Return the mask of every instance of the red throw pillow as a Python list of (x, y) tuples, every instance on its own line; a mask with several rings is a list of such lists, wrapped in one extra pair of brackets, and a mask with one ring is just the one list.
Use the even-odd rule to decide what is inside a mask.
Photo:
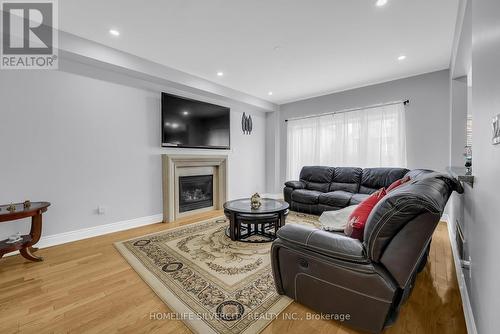
[(352, 212), (348, 219), (348, 222), (345, 228), (344, 233), (349, 237), (358, 239), (361, 241), (363, 241), (364, 230), (368, 217), (375, 206), (386, 194), (385, 188), (382, 188), (371, 195), (359, 204), (357, 208)]
[(395, 181), (386, 189), (386, 193), (388, 193), (392, 190), (393, 190), (401, 185), (410, 181), (410, 177), (408, 176), (406, 176), (402, 178)]

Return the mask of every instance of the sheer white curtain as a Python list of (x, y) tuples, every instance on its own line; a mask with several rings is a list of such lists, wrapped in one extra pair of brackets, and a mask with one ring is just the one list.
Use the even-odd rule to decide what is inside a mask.
[(406, 140), (404, 107), (403, 103), (393, 104), (339, 113), (287, 121), (287, 180), (298, 179), (300, 171), (303, 166), (310, 165), (372, 167), (406, 167)]

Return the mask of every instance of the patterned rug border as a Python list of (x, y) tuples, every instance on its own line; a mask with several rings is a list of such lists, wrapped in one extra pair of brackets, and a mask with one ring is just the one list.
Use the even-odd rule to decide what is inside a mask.
[[(226, 217), (220, 216), (163, 230), (161, 231), (138, 236), (125, 240), (115, 242), (114, 245), (117, 250), (139, 276), (155, 293), (167, 306), (171, 312), (179, 314), (188, 314), (193, 312), (190, 308), (171, 291), (162, 284), (160, 279), (145, 267), (143, 263), (132, 253), (126, 247), (123, 243), (140, 238), (152, 236), (188, 227), (189, 226), (209, 223)], [(209, 333), (218, 334), (213, 328), (206, 324), (203, 320), (185, 319), (180, 319), (192, 332), (199, 333)], [(280, 313), (294, 301), (286, 296), (280, 296), (277, 302), (266, 311), (274, 315)], [(259, 333), (272, 323), (272, 320), (264, 320), (262, 319), (255, 322), (240, 333)]]

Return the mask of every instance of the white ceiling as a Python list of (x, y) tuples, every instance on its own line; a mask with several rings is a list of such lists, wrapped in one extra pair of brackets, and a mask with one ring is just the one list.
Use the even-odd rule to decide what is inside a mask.
[[(280, 103), (433, 71), (449, 67), (455, 25), (459, 0), (389, 0), (387, 5), (380, 8), (375, 6), (376, 0), (152, 0), (145, 1), (116, 0), (59, 0), (60, 29), (68, 32), (215, 82), (275, 103)], [(121, 32), (119, 37), (112, 36), (107, 32), (113, 28)], [(401, 62), (396, 59), (402, 53), (408, 58)], [(216, 75), (217, 71), (225, 72), (223, 78)]]

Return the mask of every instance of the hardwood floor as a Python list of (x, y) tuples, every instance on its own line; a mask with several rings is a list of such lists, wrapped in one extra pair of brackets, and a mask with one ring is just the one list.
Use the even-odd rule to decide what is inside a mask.
[[(0, 333), (131, 333), (190, 333), (189, 329), (179, 320), (150, 320), (150, 313), (171, 312), (141, 278), (135, 272), (113, 246), (115, 242), (213, 217), (222, 214), (213, 212), (190, 219), (169, 224), (156, 224), (39, 250), (38, 254), (45, 258), (41, 263), (28, 262), (19, 255), (0, 259)], [(388, 334), (401, 333), (466, 333), (465, 324), (446, 225), (440, 222), (434, 235), (428, 264), (418, 278), (412, 295), (403, 308), (395, 325), (384, 332)], [(296, 321), (278, 317), (262, 333), (324, 333), (341, 334), (357, 332), (337, 322), (324, 320), (310, 320)], [(305, 318), (310, 310), (293, 302), (284, 312)]]

